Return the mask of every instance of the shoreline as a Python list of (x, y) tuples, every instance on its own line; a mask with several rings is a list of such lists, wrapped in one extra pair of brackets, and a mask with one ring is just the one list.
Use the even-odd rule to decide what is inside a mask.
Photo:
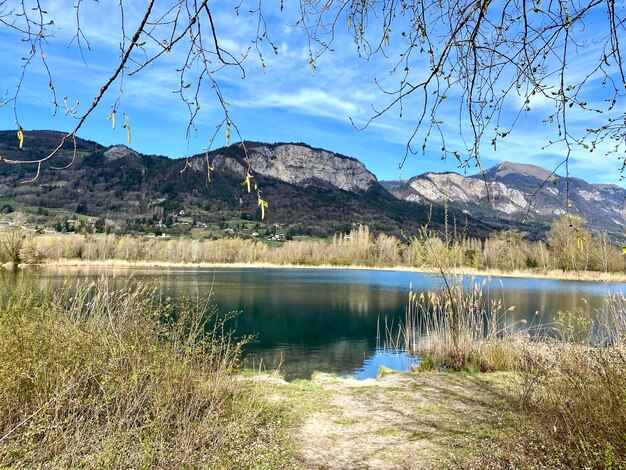
[[(427, 267), (411, 267), (407, 266), (377, 267), (358, 265), (341, 266), (333, 265), (310, 265), (288, 264), (258, 263), (183, 263), (159, 261), (91, 260), (61, 259), (56, 261), (37, 264), (24, 264), (19, 267), (38, 267), (48, 270), (74, 268), (100, 268), (125, 270), (138, 268), (143, 269), (210, 269), (215, 268), (224, 269), (306, 269), (359, 270), (378, 271), (408, 272), (428, 274), (439, 276), (440, 271)], [(563, 272), (558, 270), (542, 271), (523, 270), (505, 271), (491, 269), (483, 270), (465, 267), (464, 268), (451, 270), (445, 274), (454, 275), (510, 278), (535, 279), (616, 283), (626, 283), (626, 273), (607, 273), (587, 271), (583, 272)]]

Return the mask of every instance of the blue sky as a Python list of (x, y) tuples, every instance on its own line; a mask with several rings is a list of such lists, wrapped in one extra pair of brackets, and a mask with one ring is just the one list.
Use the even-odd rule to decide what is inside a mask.
[[(286, 2), (285, 11), (279, 12), (279, 0), (264, 2), (269, 35), (279, 51), (276, 56), (265, 42), (262, 49), (266, 66), (264, 71), (253, 49), (244, 63), (246, 79), (234, 68), (224, 69), (214, 75), (229, 106), (230, 115), (244, 139), (268, 142), (301, 142), (358, 158), (380, 179), (406, 178), (428, 171), (458, 171), (454, 157), (442, 162), (439, 150), (442, 144), (433, 138), (424, 155), (410, 156), (401, 173), (397, 168), (404, 156), (405, 144), (413, 132), (419, 100), (406, 100), (403, 118), (395, 108), (363, 130), (358, 130), (350, 123), (364, 124), (372, 114), (372, 109), (384, 107), (386, 98), (375, 84), (375, 78), (392, 87), (398, 80), (388, 75), (388, 70), (402, 49), (390, 47), (386, 58), (378, 56), (367, 61), (358, 57), (354, 44), (343, 32), (336, 37), (335, 47), (318, 60), (315, 75), (311, 73), (306, 37), (299, 29), (289, 26), (296, 20), (295, 2)], [(112, 129), (107, 116), (118, 96), (119, 82), (113, 86), (79, 132), (79, 136), (108, 145), (126, 143), (126, 131), (121, 128), (122, 112), (128, 116), (132, 131), (131, 147), (143, 153), (181, 157), (202, 152), (223, 117), (218, 101), (208, 85), (201, 95), (201, 110), (196, 122), (197, 130), (187, 142), (185, 136), (188, 119), (187, 109), (174, 92), (181, 79), (176, 71), (184, 57), (182, 49), (173, 51), (135, 76), (124, 78), (116, 129)], [(48, 1), (45, 7), (55, 24), (49, 28), (54, 34), (44, 46), (59, 101), (66, 96), (68, 104), (80, 113), (84, 111), (119, 60), (120, 26), (118, 1), (108, 0), (82, 2), (81, 24), (92, 50), (84, 50), (85, 64), (73, 39), (75, 32), (75, 12), (64, 0)], [(533, 112), (523, 114), (510, 135), (498, 142), (497, 152), (493, 150), (486, 138), (481, 163), (486, 168), (500, 161), (531, 163), (552, 169), (562, 160), (563, 148), (556, 146), (542, 149), (554, 135), (554, 125), (542, 122), (551, 112), (551, 104), (538, 100), (532, 103)], [(70, 130), (76, 121), (61, 109), (54, 117), (47, 75), (37, 56), (28, 71), (16, 104), (20, 124), (26, 129)], [(238, 57), (247, 51), (256, 33), (257, 23), (246, 7), (259, 2), (245, 2), (238, 17), (232, 7), (239, 2), (223, 1), (212, 7), (221, 45)], [(591, 154), (580, 149), (574, 152), (570, 166), (571, 174), (591, 182), (624, 184), (619, 177), (620, 155), (605, 155), (608, 144)], [(14, 92), (29, 45), (6, 28), (0, 28), (0, 59), (3, 64), (0, 76), (0, 94), (10, 98)], [(447, 116), (443, 125), (448, 146), (461, 145), (456, 95), (452, 93), (443, 111)], [(590, 114), (576, 114), (574, 109), (570, 118), (574, 128), (592, 127), (603, 123)], [(135, 3), (127, 5), (125, 13), (127, 34), (134, 30), (142, 12)], [(12, 103), (0, 109), (0, 129), (16, 129)], [(585, 68), (584, 55), (572, 58), (569, 68), (573, 79)], [(512, 120), (521, 103), (513, 100), (503, 114)], [(226, 144), (224, 132), (220, 132), (212, 148)], [(591, 97), (600, 100), (603, 93), (591, 87)], [(619, 103), (616, 112), (624, 113), (623, 103)], [(420, 57), (414, 65), (420, 67)]]

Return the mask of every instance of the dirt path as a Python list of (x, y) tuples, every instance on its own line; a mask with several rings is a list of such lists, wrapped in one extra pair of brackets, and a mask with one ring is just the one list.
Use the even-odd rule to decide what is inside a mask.
[(506, 374), (461, 374), (429, 373), (425, 374), (389, 374), (380, 379), (360, 381), (319, 374), (310, 381), (300, 381), (289, 384), (273, 383), (273, 399), (282, 401), (299, 418), (294, 425), (294, 439), (300, 467), (310, 469), (423, 469), (454, 466), (463, 467), (471, 466), (509, 424), (506, 418), (511, 408), (506, 384), (511, 382)]

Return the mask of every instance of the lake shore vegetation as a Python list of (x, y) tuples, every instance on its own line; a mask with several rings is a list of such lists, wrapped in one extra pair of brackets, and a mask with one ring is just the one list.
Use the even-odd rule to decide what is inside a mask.
[(211, 303), (201, 299), (186, 299), (176, 302), (163, 298), (157, 289), (136, 282), (116, 291), (106, 279), (58, 289), (41, 289), (33, 282), (18, 280), (17, 284), (4, 286), (5, 293), (0, 303), (0, 465), (7, 468), (49, 467), (54, 468), (276, 468), (289, 464), (290, 458), (282, 425), (283, 411), (266, 401), (257, 388), (237, 379), (241, 348), (246, 339), (234, 339), (224, 328)]
[(514, 374), (511, 397), (515, 404), (515, 425), (496, 447), (498, 451), (482, 457), (479, 465), (491, 468), (622, 468), (626, 465), (626, 367), (626, 298), (623, 293), (609, 295), (603, 307), (594, 313), (582, 308), (574, 312), (558, 312), (553, 325), (529, 325), (524, 322), (512, 322), (509, 318), (512, 307), (506, 310), (500, 301), (491, 301), (482, 283), (465, 290), (450, 278), (440, 292), (410, 293), (405, 320), (398, 335), (387, 342), (393, 347), (411, 351), (422, 359), (417, 371), (510, 372)]
[(593, 280), (625, 281), (626, 260), (620, 248), (604, 234), (593, 236), (584, 229), (579, 218), (557, 220), (548, 234), (548, 242), (527, 240), (523, 233), (513, 230), (495, 232), (486, 240), (463, 237), (454, 230), (439, 233), (423, 228), (418, 235), (401, 240), (383, 233), (375, 235), (365, 226), (356, 227), (349, 234), (337, 234), (331, 239), (308, 239), (270, 243), (252, 238), (231, 237), (215, 239), (167, 238), (104, 234), (69, 234), (35, 235), (14, 228), (1, 234), (0, 259), (5, 263), (40, 264), (148, 264), (164, 266), (185, 264), (196, 265), (258, 265), (381, 268), (410, 269), (439, 272), (444, 264), (447, 273), (485, 274)]
[(134, 281), (116, 290), (107, 278), (52, 290), (19, 275), (5, 278), (0, 314), (0, 462), (10, 467), (71, 466), (179, 468), (181, 463), (194, 468), (294, 468), (386, 463), (389, 468), (402, 468), (412, 462), (430, 468), (622, 468), (626, 463), (626, 299), (623, 294), (608, 296), (603, 308), (592, 314), (586, 311), (560, 312), (554, 324), (541, 329), (507, 320), (511, 309), (491, 301), (483, 283), (464, 290), (451, 275), (440, 291), (418, 294), (411, 292), (401, 334), (389, 346), (410, 350), (422, 360), (416, 370), (402, 375), (383, 370), (378, 380), (361, 381), (322, 374), (289, 383), (276, 376), (241, 370), (241, 349), (249, 338), (234, 338), (208, 299), (187, 298), (174, 302), (156, 288)]

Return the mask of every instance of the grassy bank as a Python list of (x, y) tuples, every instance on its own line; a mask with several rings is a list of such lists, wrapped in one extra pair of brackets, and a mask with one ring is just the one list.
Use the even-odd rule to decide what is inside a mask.
[(550, 246), (542, 241), (527, 241), (521, 233), (513, 231), (498, 232), (486, 240), (464, 238), (455, 233), (438, 234), (423, 227), (418, 234), (401, 240), (381, 233), (374, 235), (364, 226), (353, 229), (349, 234), (337, 234), (331, 239), (289, 241), (268, 243), (259, 237), (245, 238), (238, 237), (214, 239), (166, 238), (96, 234), (62, 234), (36, 235), (14, 228), (0, 232), (0, 261), (16, 264), (74, 263), (132, 265), (193, 265), (212, 266), (225, 265), (314, 266), (319, 267), (401, 269), (440, 272), (444, 266), (446, 273), (468, 273), (572, 279), (626, 280), (626, 259), (612, 242), (603, 235), (596, 239), (559, 222), (561, 237), (552, 237)]
[(114, 292), (105, 280), (73, 289), (42, 290), (26, 282), (4, 296), (0, 305), (0, 465), (6, 468), (36, 467), (63, 468), (78, 467), (131, 468), (276, 468), (289, 463), (281, 421), (283, 416), (276, 406), (269, 405), (258, 389), (236, 378), (241, 343), (229, 337), (209, 303), (185, 300), (175, 303), (159, 297), (158, 291), (138, 283)]
[(24, 279), (5, 293), (0, 303), (0, 468), (52, 467), (151, 468), (355, 468), (626, 468), (626, 297), (612, 296), (594, 318), (582, 311), (560, 313), (549, 335), (507, 321), (507, 311), (484, 296), (480, 285), (469, 291), (454, 287), (422, 296), (411, 294), (401, 345), (424, 358), (418, 372), (385, 375), (381, 380), (362, 381), (316, 374), (312, 380), (287, 383), (275, 377), (243, 374), (238, 365), (243, 342), (230, 336), (208, 301), (200, 299), (173, 301), (161, 297), (158, 290), (136, 283), (114, 291), (106, 280), (54, 291), (42, 289)]

